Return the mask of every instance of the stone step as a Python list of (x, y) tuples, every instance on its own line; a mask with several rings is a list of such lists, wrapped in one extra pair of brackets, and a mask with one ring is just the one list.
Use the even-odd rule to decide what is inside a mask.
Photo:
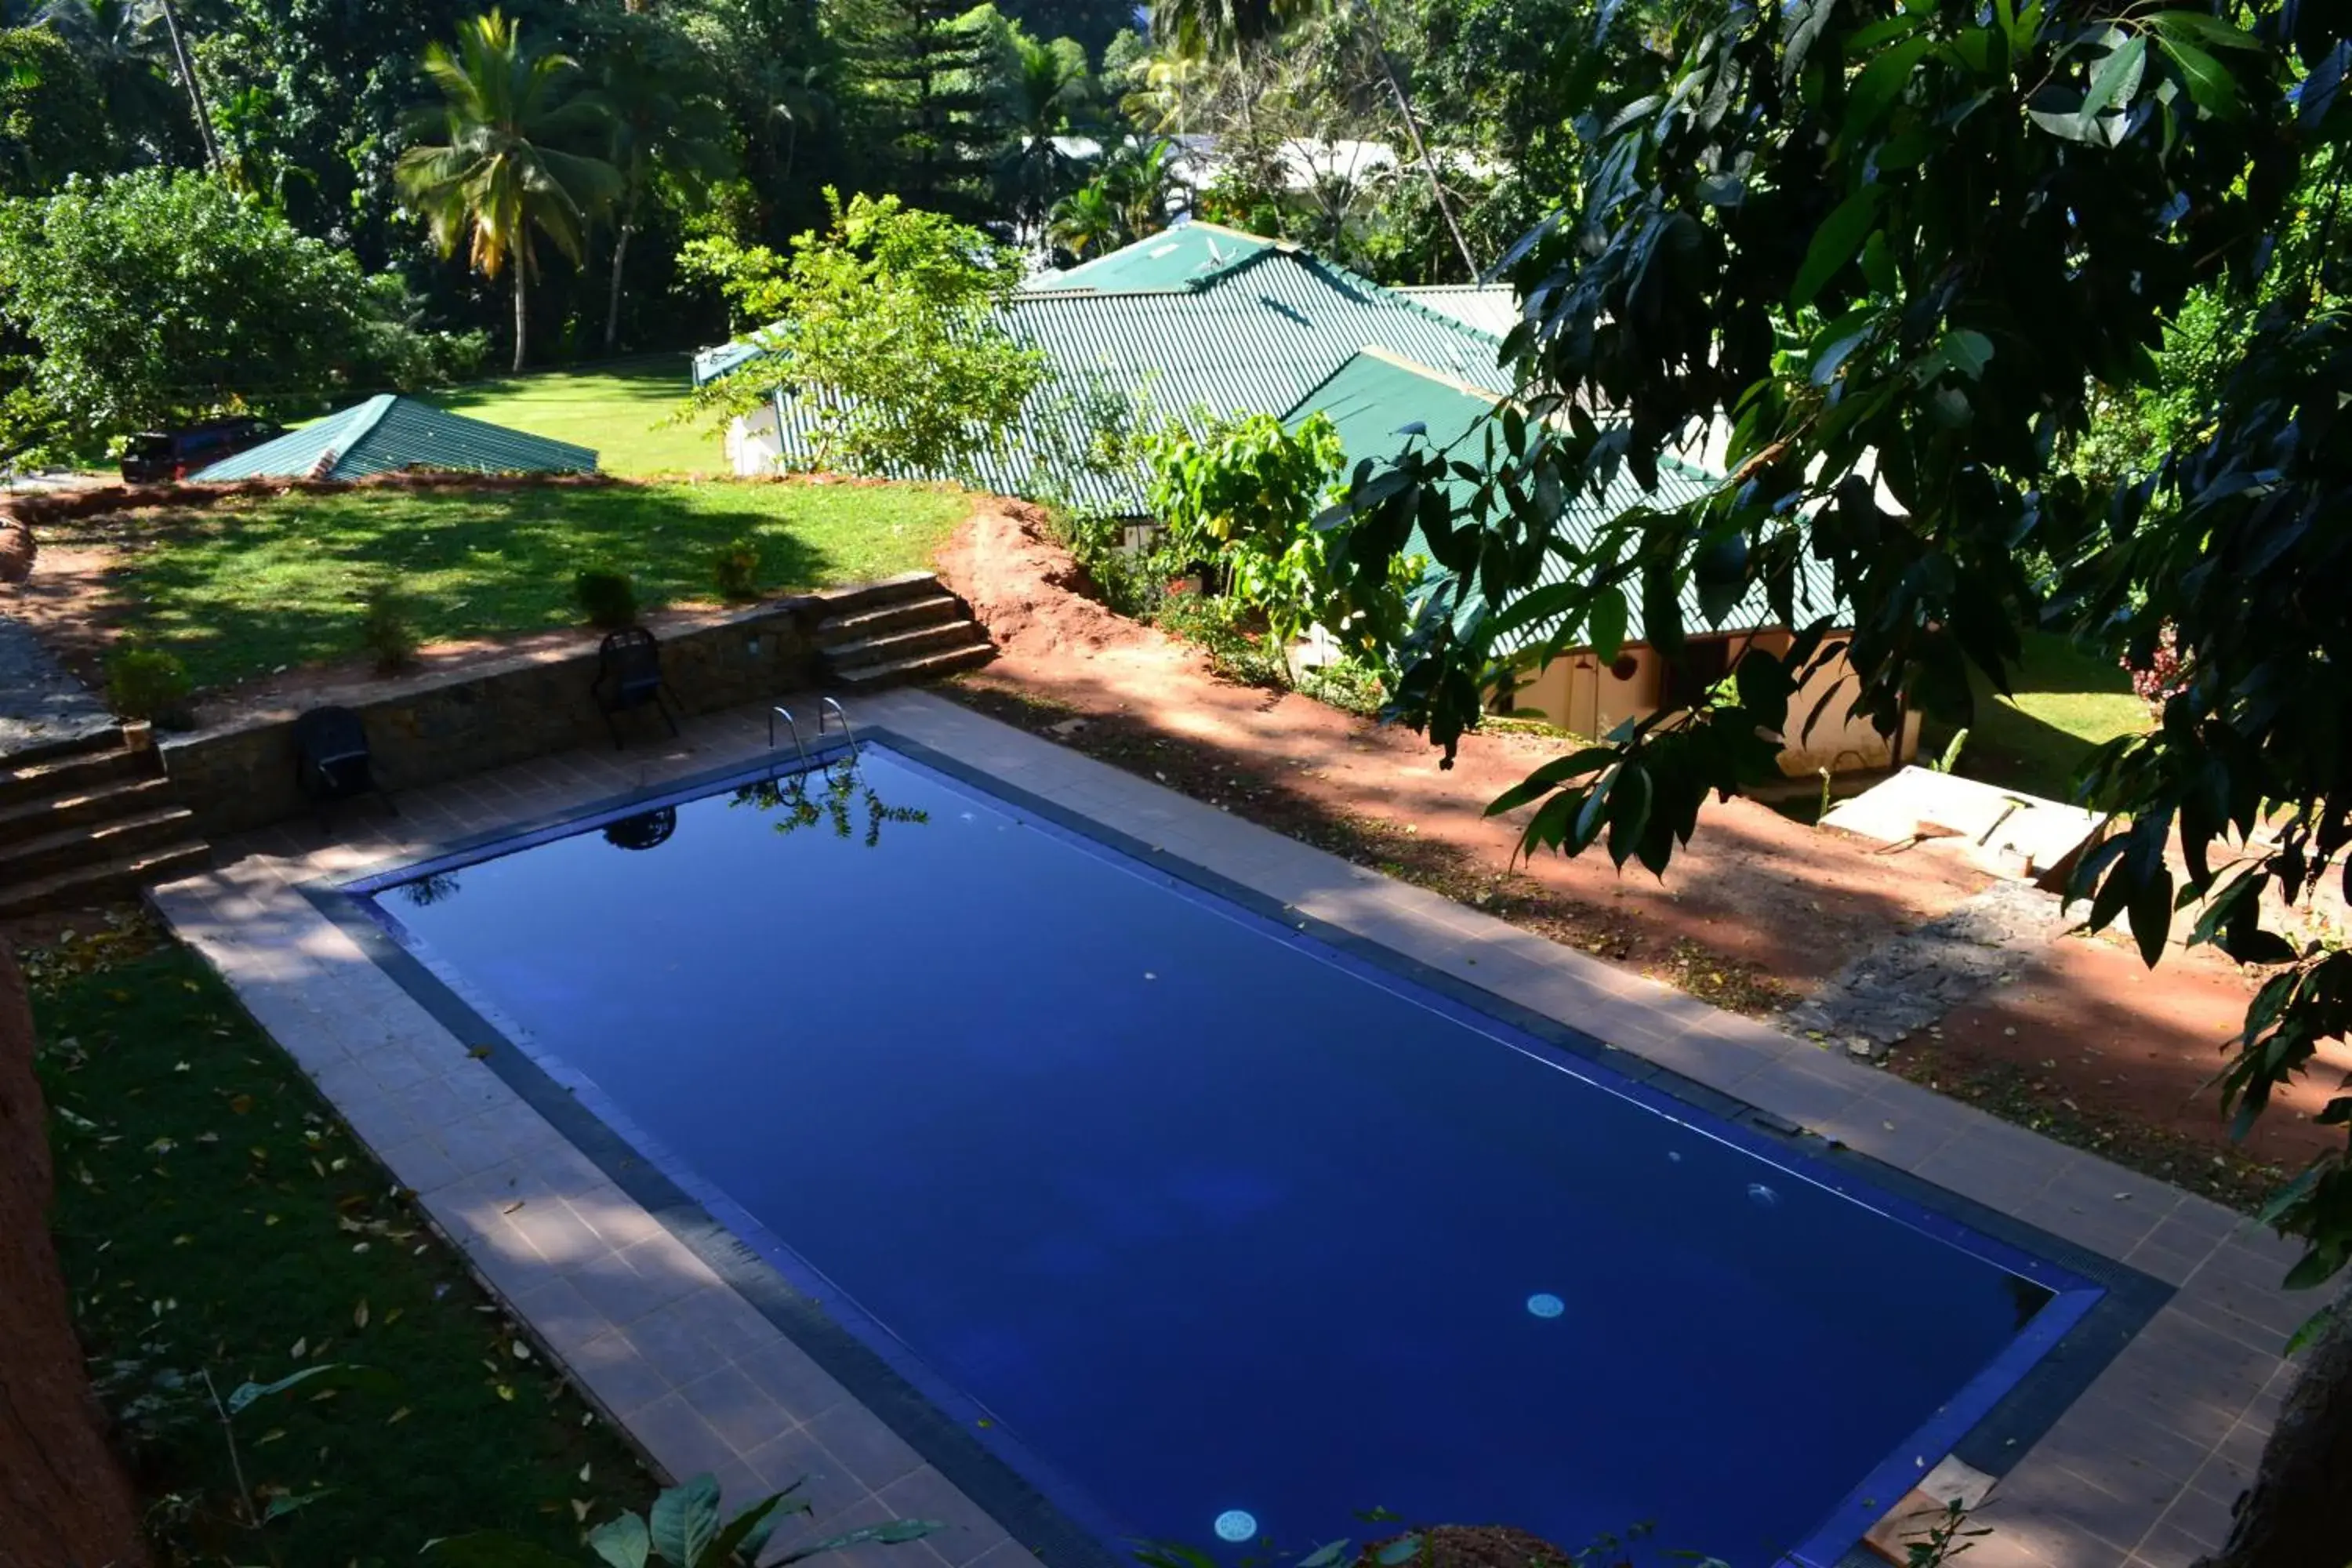
[(825, 663), (836, 675), (866, 665), (890, 663), (919, 656), (947, 651), (961, 646), (987, 644), (985, 634), (971, 621), (960, 618), (908, 630), (895, 632), (842, 644), (825, 650)]
[(87, 826), (69, 827), (35, 836), (0, 847), (0, 887), (5, 887), (94, 863), (136, 857), (170, 844), (196, 838), (193, 813), (184, 807), (169, 805)]
[(832, 616), (820, 623), (815, 639), (821, 647), (830, 648), (887, 634), (967, 618), (961, 603), (951, 594), (938, 593), (852, 614)]
[(822, 596), (827, 609), (827, 619), (853, 615), (908, 600), (929, 596), (942, 592), (936, 573), (915, 572), (852, 587), (828, 592)]
[(118, 750), (123, 744), (121, 725), (117, 721), (86, 733), (29, 745), (0, 757), (0, 770), (16, 769), (59, 761), (67, 758)]
[(67, 755), (49, 761), (0, 768), (0, 806), (8, 806), (53, 796), (90, 793), (110, 783), (156, 774), (160, 769), (152, 752), (121, 748)]
[(834, 679), (845, 685), (867, 689), (936, 679), (985, 664), (996, 655), (994, 645), (982, 640), (950, 650), (835, 671)]
[(205, 868), (210, 862), (210, 847), (192, 837), (24, 881), (0, 877), (0, 918), (47, 911), (94, 907), (131, 898), (143, 888)]
[(86, 789), (71, 790), (0, 808), (0, 847), (16, 844), (68, 827), (80, 827), (151, 810), (169, 804), (172, 798), (171, 782), (160, 774), (98, 784)]

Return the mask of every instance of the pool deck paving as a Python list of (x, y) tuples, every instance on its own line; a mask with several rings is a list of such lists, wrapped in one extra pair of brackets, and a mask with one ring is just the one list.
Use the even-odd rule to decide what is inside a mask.
[[(370, 801), (343, 807), (328, 835), (301, 821), (220, 845), (218, 868), (156, 889), (155, 907), (227, 979), (246, 1005), (570, 1375), (674, 1479), (710, 1470), (736, 1505), (803, 1479), (815, 1514), (774, 1550), (898, 1515), (937, 1519), (947, 1528), (916, 1544), (852, 1549), (843, 1568), (1027, 1568), (1038, 1560), (511, 1089), (304, 896), (303, 885), (389, 867), (453, 842), (767, 756), (766, 709), (756, 706), (688, 721), (680, 741), (567, 753), (400, 795), (398, 816)], [(2220, 1545), (2294, 1371), (2280, 1352), (2317, 1300), (2277, 1286), (2296, 1249), (2217, 1205), (1997, 1120), (1895, 1077), (1276, 834), (917, 689), (851, 696), (851, 714), (1291, 907), (2174, 1287), (2172, 1297), (2000, 1481), (1973, 1521), (1994, 1531), (1970, 1547), (1976, 1568), (2180, 1568)]]

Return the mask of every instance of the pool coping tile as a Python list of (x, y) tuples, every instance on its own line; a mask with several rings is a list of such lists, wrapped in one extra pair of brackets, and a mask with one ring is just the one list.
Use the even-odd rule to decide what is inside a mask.
[[(971, 1463), (971, 1436), (934, 1450), (993, 1500), (994, 1516), (876, 1405), (877, 1384), (856, 1393), (778, 1325), (779, 1308), (702, 1236), (690, 1246), (641, 1183), (616, 1179), (405, 988), (303, 890), (579, 812), (634, 791), (646, 795), (765, 760), (761, 705), (687, 721), (681, 740), (648, 752), (563, 752), (460, 783), (405, 792), (400, 816), (355, 816), (339, 838), (298, 823), (220, 845), (219, 868), (153, 889), (155, 910), (215, 969), (565, 1373), (672, 1479), (709, 1467), (733, 1486), (781, 1487), (787, 1458), (822, 1464), (824, 1505), (777, 1546), (889, 1517), (894, 1500), (933, 1507), (956, 1529), (911, 1548), (862, 1549), (876, 1568), (1108, 1568), (1121, 1559)], [(2291, 1372), (2277, 1352), (2312, 1306), (2278, 1289), (2282, 1247), (2216, 1205), (2061, 1145), (1751, 1018), (1738, 1016), (919, 690), (855, 694), (859, 733), (886, 731), (1089, 823), (1114, 840), (1192, 862), (1195, 879), (1322, 937), (1408, 963), (1583, 1038), (1609, 1068), (1837, 1155), (1842, 1149), (1954, 1194), (1960, 1205), (2039, 1226), (2119, 1279), (2142, 1281), (2140, 1313), (2107, 1323), (2086, 1377), (2053, 1409), (1996, 1414), (2026, 1436), (1983, 1511), (1979, 1557), (2038, 1568), (2171, 1568), (2203, 1542), (2260, 1445)]]

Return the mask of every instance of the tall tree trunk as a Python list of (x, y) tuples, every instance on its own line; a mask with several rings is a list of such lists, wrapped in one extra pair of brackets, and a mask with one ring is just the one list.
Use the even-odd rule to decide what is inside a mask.
[(1444, 185), (1440, 172), (1424, 141), (1411, 99), (1384, 46), (1384, 38), (1375, 38), (1375, 49), (1415, 153), (1426, 174), (1438, 211), (1464, 261), (1468, 281), (1477, 283), (1481, 271), (1453, 211), (1450, 197)]
[(523, 257), (518, 255), (515, 260), (514, 312), (514, 345), (512, 373), (520, 375), (525, 368), (528, 317), (528, 265)]
[(184, 41), (172, 0), (162, 0), (161, 14), (165, 25), (169, 44), (190, 101), (199, 137), (210, 171), (216, 175), (222, 174), (223, 161), (204, 100), (191, 55)]
[(630, 218), (624, 216), (620, 222), (612, 259), (608, 302), (608, 313), (604, 334), (604, 348), (607, 358), (616, 354), (620, 311), (623, 296), (623, 277), (625, 256), (633, 227)]
[(2344, 1568), (2352, 1559), (2352, 1285), (2337, 1297), (2332, 1320), (2305, 1354), (2302, 1371), (2266, 1442), (2252, 1485), (2237, 1502), (2230, 1542), (2200, 1568)]

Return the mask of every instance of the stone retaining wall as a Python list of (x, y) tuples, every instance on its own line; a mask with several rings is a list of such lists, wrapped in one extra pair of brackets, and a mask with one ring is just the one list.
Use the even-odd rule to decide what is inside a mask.
[[(331, 703), (357, 710), (366, 725), (379, 781), (391, 790), (423, 786), (587, 744), (611, 744), (611, 732), (591, 690), (597, 666), (598, 636), (584, 632), (577, 642), (557, 649), (494, 658), (450, 671), (316, 693), (301, 706)], [(817, 682), (816, 628), (828, 616), (856, 611), (868, 600), (903, 595), (910, 584), (934, 582), (930, 574), (912, 574), (886, 582), (783, 600), (661, 631), (662, 663), (668, 693), (679, 712), (698, 714), (777, 696)], [(292, 725), (299, 709), (290, 707), (190, 733), (158, 736), (161, 757), (180, 797), (209, 837), (235, 834), (304, 814), (311, 807), (296, 784)], [(668, 741), (667, 727), (648, 708), (616, 714), (622, 735), (633, 745)]]

